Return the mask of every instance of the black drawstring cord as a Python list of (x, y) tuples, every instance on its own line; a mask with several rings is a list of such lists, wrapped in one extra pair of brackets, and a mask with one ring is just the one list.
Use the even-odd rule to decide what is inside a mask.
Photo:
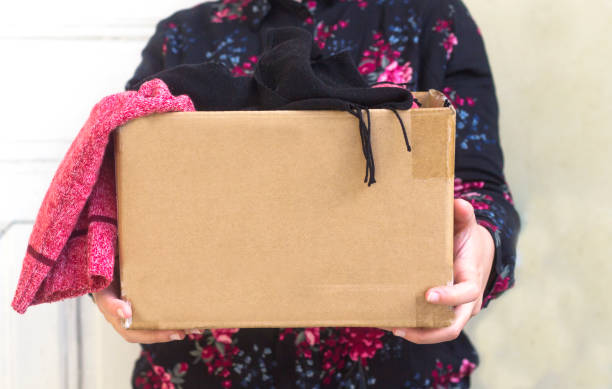
[[(362, 149), (366, 162), (366, 171), (364, 181), (368, 183), (368, 186), (376, 182), (375, 177), (375, 167), (371, 141), (371, 121), (369, 109), (366, 107), (360, 107), (354, 104), (349, 104), (348, 112), (357, 118), (359, 122), (359, 127), (362, 145)], [(406, 130), (402, 119), (395, 107), (382, 107), (389, 109), (394, 112), (401, 126), (406, 146), (409, 153), (411, 148)], [(367, 125), (364, 120), (362, 112), (362, 109), (365, 110), (367, 118)]]
[(400, 116), (396, 109), (394, 107), (390, 107), (389, 109), (394, 112), (400, 123), (402, 130), (407, 150), (409, 153), (411, 150), (411, 146), (410, 146), (407, 134), (403, 121)]
[(368, 108), (364, 108), (367, 115), (367, 126), (364, 120), (362, 112), (362, 108), (350, 103), (348, 111), (359, 120), (359, 127), (362, 145), (362, 149), (366, 162), (366, 171), (364, 181), (368, 183), (368, 187), (375, 182), (375, 169), (371, 144), (370, 133), (370, 116)]

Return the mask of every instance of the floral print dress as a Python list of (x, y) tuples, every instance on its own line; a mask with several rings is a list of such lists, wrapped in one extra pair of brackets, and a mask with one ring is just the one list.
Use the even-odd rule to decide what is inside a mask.
[[(515, 248), (520, 222), (503, 174), (503, 159), (498, 130), (498, 108), (494, 85), (480, 31), (461, 0), (216, 0), (177, 12), (158, 23), (155, 32), (142, 52), (142, 60), (127, 87), (148, 76), (175, 65), (213, 60), (227, 65), (235, 77), (250, 77), (261, 50), (263, 31), (268, 28), (291, 25), (300, 26), (310, 31), (317, 46), (329, 55), (347, 49), (367, 81), (373, 83), (383, 81), (403, 83), (411, 90), (437, 89), (445, 93), (457, 109), (455, 196), (468, 200), (474, 207), (478, 223), (487, 228), (495, 241), (495, 259), (483, 301), (483, 308), (514, 284)], [(468, 388), (470, 374), (478, 364), (478, 355), (465, 334), (452, 341), (429, 345), (418, 345), (376, 328), (317, 327), (313, 328), (244, 328), (207, 330), (201, 335), (189, 335), (182, 341), (145, 345), (133, 371), (132, 383), (135, 388), (274, 388), (278, 389), (299, 388)]]

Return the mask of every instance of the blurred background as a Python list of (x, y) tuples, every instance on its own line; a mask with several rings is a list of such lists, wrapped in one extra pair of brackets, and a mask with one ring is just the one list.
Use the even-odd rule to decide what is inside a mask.
[[(464, 0), (482, 31), (495, 78), (501, 113), (501, 133), (508, 182), (523, 222), (515, 286), (470, 322), (467, 330), (481, 357), (481, 364), (474, 374), (473, 388), (612, 388), (612, 313), (609, 288), (612, 271), (612, 208), (609, 197), (612, 192), (612, 128), (608, 103), (612, 101), (611, 45), (612, 1), (542, 0), (538, 1)], [(31, 307), (23, 317), (14, 312), (10, 307), (33, 221), (56, 168), (95, 103), (103, 96), (120, 91), (140, 61), (140, 53), (158, 20), (179, 9), (198, 4), (193, 1), (154, 2), (142, 0), (93, 2), (65, 0), (49, 2), (2, 2), (0, 6), (0, 40), (2, 56), (0, 63), (0, 109), (3, 120), (0, 129), (0, 388), (126, 388), (140, 346), (124, 342), (105, 321), (88, 297)]]

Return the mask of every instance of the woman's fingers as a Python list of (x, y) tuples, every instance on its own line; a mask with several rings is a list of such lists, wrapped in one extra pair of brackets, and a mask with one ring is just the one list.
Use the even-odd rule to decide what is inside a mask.
[(419, 344), (431, 344), (454, 340), (458, 337), (469, 319), (470, 319), (473, 308), (473, 303), (461, 305), (455, 308), (455, 319), (450, 326), (442, 328), (435, 328), (431, 329), (427, 328), (398, 328), (390, 329), (395, 335), (403, 338), (411, 342)]
[(150, 344), (155, 343), (160, 343), (184, 339), (185, 335), (185, 331), (167, 330), (127, 330), (122, 327), (120, 323), (114, 325), (115, 329), (127, 342), (134, 343)]
[[(129, 330), (123, 327), (123, 317), (119, 314), (126, 305), (129, 310), (129, 306), (127, 303), (123, 306), (117, 302), (122, 302), (122, 300), (117, 301), (111, 301), (107, 303), (110, 307), (105, 315), (105, 317), (113, 326), (116, 331), (127, 341), (133, 343), (143, 343), (145, 344), (158, 343), (184, 339), (185, 335), (185, 331), (171, 330)], [(131, 317), (131, 311), (130, 309), (129, 314), (126, 318)]]
[(480, 290), (476, 280), (468, 280), (449, 286), (434, 287), (428, 290), (426, 294), (426, 299), (429, 303), (436, 304), (454, 306), (472, 302), (478, 299)]
[(158, 343), (184, 339), (185, 335), (185, 331), (173, 330), (127, 330), (123, 324), (124, 320), (132, 318), (132, 311), (129, 303), (119, 298), (113, 288), (110, 287), (98, 292), (93, 293), (94, 299), (99, 309), (105, 318), (122, 337), (127, 341), (133, 343), (141, 343), (145, 344)]
[(105, 289), (101, 291), (94, 294), (94, 298), (99, 308), (104, 315), (110, 315), (122, 319), (126, 319), (131, 318), (132, 314), (131, 307), (127, 302), (123, 300), (118, 298), (110, 289)]

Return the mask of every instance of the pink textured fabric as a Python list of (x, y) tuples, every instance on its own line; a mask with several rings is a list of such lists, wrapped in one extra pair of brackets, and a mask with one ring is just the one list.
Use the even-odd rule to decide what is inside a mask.
[(44, 198), (32, 230), (12, 306), (18, 313), (24, 313), (29, 306), (78, 296), (105, 288), (112, 280), (117, 236), (116, 203), (113, 144), (109, 142), (112, 131), (130, 120), (159, 112), (180, 111), (195, 111), (194, 106), (188, 95), (173, 96), (164, 82), (159, 79), (154, 79), (143, 84), (139, 90), (123, 92), (105, 97), (94, 106), (88, 119), (69, 148), (53, 178)]

